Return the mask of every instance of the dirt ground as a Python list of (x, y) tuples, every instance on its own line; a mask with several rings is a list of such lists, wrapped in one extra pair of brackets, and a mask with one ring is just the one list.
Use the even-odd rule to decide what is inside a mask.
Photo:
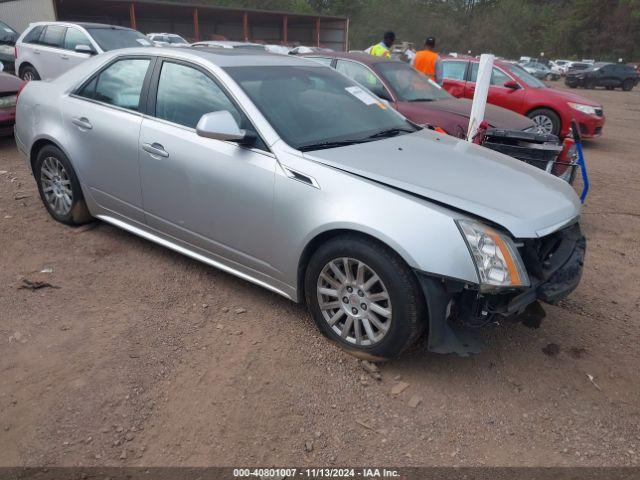
[[(320, 337), (305, 309), (260, 288), (104, 224), (77, 231), (54, 222), (42, 207), (34, 182), (10, 138), (0, 143), (0, 466), (128, 465), (133, 466), (332, 466), (359, 465), (624, 466), (640, 464), (640, 183), (640, 87), (632, 92), (580, 91), (603, 103), (607, 120), (604, 136), (585, 147), (593, 186), (581, 220), (588, 239), (586, 268), (581, 286), (562, 305), (546, 307), (548, 316), (537, 331), (509, 324), (487, 332), (487, 350), (469, 359), (418, 352), (380, 366), (382, 381), (372, 379), (357, 360)], [(47, 282), (57, 288), (20, 289), (24, 279)], [(410, 386), (395, 396), (391, 390), (401, 381)]]

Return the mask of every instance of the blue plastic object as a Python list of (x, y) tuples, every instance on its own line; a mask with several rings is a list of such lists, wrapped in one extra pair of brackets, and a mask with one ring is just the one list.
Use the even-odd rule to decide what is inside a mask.
[(579, 132), (578, 127), (575, 121), (572, 121), (572, 132), (575, 143), (576, 149), (578, 156), (578, 166), (579, 164), (583, 182), (583, 189), (580, 195), (581, 203), (584, 203), (588, 193), (590, 185), (585, 161), (582, 146), (581, 138)]

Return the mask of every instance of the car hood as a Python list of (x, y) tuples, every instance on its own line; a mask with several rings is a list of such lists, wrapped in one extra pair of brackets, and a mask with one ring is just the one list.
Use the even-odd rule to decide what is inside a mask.
[(538, 89), (544, 93), (545, 100), (550, 105), (552, 100), (577, 103), (597, 107), (601, 107), (601, 104), (593, 100), (587, 98), (581, 95), (572, 92), (559, 90), (549, 87), (542, 89)]
[(419, 132), (351, 146), (306, 152), (305, 158), (400, 189), (488, 220), (502, 226), (518, 238), (534, 238), (549, 234), (578, 216), (580, 212), (580, 203), (573, 189), (565, 182), (543, 171), (510, 157), (471, 143), (424, 129)]
[[(472, 100), (452, 98), (428, 102), (402, 102), (402, 110), (408, 118), (411, 118), (411, 114), (418, 116), (423, 112), (427, 113), (435, 111), (444, 112), (460, 116), (465, 118), (465, 125), (468, 125), (468, 121), (471, 113)], [(487, 104), (485, 111), (485, 118), (491, 127), (521, 130), (534, 126), (534, 124), (529, 118), (498, 106)]]

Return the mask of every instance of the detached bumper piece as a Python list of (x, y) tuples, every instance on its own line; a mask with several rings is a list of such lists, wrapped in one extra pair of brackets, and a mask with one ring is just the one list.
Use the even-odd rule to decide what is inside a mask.
[(439, 353), (454, 353), (463, 356), (479, 352), (483, 343), (473, 337), (472, 331), (502, 321), (519, 321), (532, 328), (538, 327), (546, 314), (539, 301), (553, 304), (569, 295), (578, 285), (581, 279), (586, 248), (586, 241), (577, 223), (564, 229), (539, 239), (524, 240), (519, 248), (532, 284), (525, 290), (515, 289), (493, 294), (480, 292), (476, 287), (459, 281), (432, 276), (422, 273), (418, 275), (426, 300), (429, 313), (429, 331), (428, 350)]

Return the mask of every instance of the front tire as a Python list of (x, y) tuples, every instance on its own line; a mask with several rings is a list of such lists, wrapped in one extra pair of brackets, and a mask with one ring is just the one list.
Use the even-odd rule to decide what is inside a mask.
[(305, 277), (305, 297), (316, 325), (323, 334), (349, 352), (362, 358), (377, 359), (387, 359), (399, 356), (415, 342), (424, 329), (425, 303), (417, 280), (411, 270), (397, 254), (387, 247), (374, 241), (353, 235), (344, 235), (336, 238), (321, 246), (312, 256), (307, 267)]
[(633, 89), (634, 85), (634, 84), (633, 80), (629, 79), (626, 79), (622, 84), (622, 90), (625, 91), (630, 91)]
[(558, 136), (561, 128), (561, 122), (559, 116), (552, 110), (544, 108), (540, 108), (530, 112), (526, 115), (534, 122), (541, 132), (551, 134)]
[(41, 199), (49, 214), (57, 221), (64, 224), (75, 226), (81, 225), (92, 220), (84, 199), (80, 185), (72, 165), (64, 153), (58, 148), (52, 145), (47, 145), (38, 152), (34, 167), (34, 173)]

